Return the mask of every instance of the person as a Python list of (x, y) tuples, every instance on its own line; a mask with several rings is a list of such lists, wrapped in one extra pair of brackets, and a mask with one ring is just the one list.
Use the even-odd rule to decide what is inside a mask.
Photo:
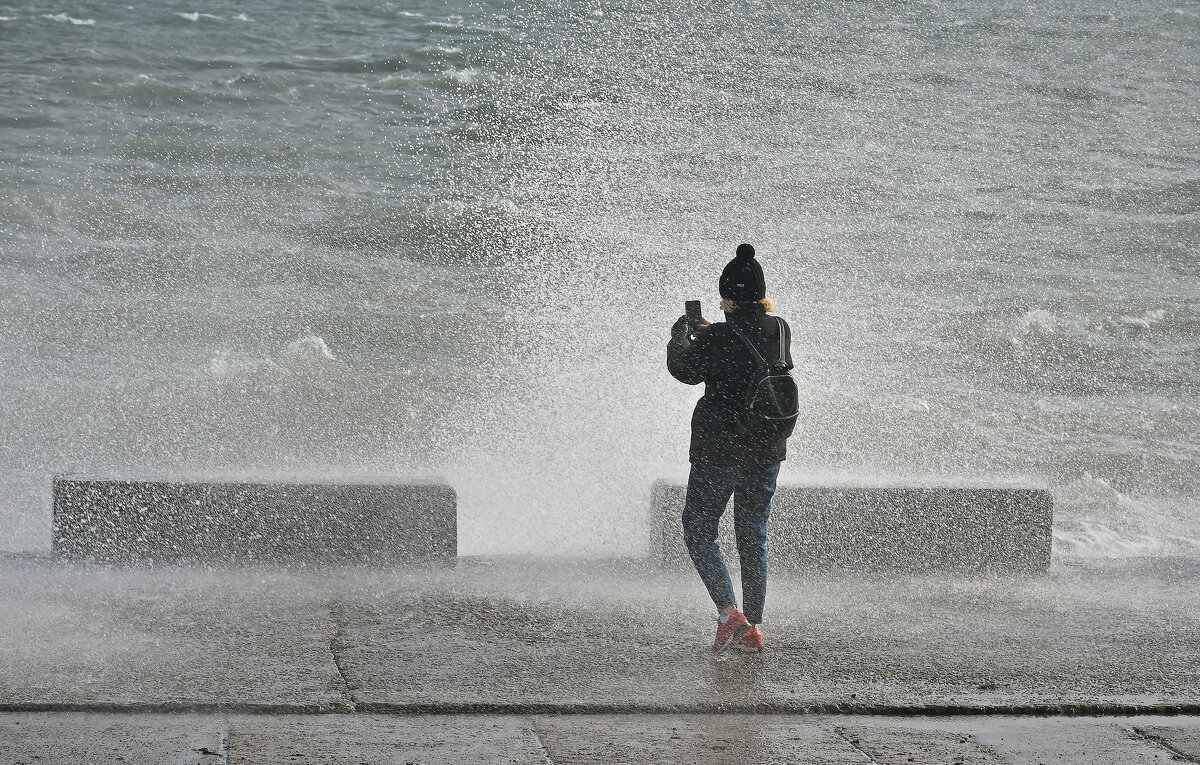
[[(685, 542), (692, 560), (717, 609), (718, 621), (713, 653), (733, 648), (748, 652), (761, 652), (763, 644), (761, 629), (767, 582), (767, 524), (781, 463), (786, 457), (787, 434), (753, 432), (738, 426), (738, 413), (744, 409), (746, 389), (754, 383), (759, 365), (735, 330), (749, 340), (764, 360), (783, 357), (791, 369), (790, 330), (782, 318), (770, 315), (775, 305), (766, 295), (764, 275), (751, 244), (741, 244), (719, 278), (719, 290), (726, 321), (718, 324), (702, 320), (700, 328), (692, 332), (685, 315), (674, 323), (667, 351), (667, 367), (672, 376), (689, 386), (704, 382), (706, 391), (697, 403), (691, 421), (690, 461), (691, 465), (682, 520)], [(741, 572), (744, 612), (739, 609), (726, 563), (716, 539), (719, 522), (732, 495), (734, 499), (734, 527)]]

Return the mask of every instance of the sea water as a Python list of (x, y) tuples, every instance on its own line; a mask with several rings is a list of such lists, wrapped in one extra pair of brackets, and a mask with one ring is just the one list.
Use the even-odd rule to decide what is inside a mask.
[(685, 299), (700, 299), (715, 320), (717, 275), (740, 241), (756, 245), (772, 297), (793, 326), (804, 407), (782, 480), (887, 483), (995, 482), (1048, 486), (1055, 494), (1058, 556), (1200, 555), (1200, 266), (1200, 8), (1181, 0), (1020, 3), (992, 2), (412, 2), (214, 0), (150, 2), (8, 0), (0, 15), (0, 549), (47, 549), (51, 475), (446, 476), (459, 491), (461, 553), (633, 554), (643, 549), (650, 481), (686, 471), (689, 410), (699, 393), (665, 373), (665, 341)]

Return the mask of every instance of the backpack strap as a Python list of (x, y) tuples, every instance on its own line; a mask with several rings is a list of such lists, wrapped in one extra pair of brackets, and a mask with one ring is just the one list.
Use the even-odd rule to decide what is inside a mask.
[[(788, 363), (787, 356), (787, 349), (790, 344), (790, 329), (780, 317), (775, 317), (778, 323), (779, 339), (779, 362), (790, 370), (793, 365)], [(766, 368), (770, 366), (747, 337), (737, 328), (730, 325), (730, 328), (743, 344), (751, 353), (761, 367)]]
[(761, 368), (768, 368), (768, 364), (759, 352), (742, 332), (730, 324), (730, 328), (743, 344), (751, 353), (756, 360)]
[(776, 317), (779, 327), (779, 362), (790, 370), (794, 365), (788, 362), (787, 355), (787, 350), (790, 345), (790, 329), (781, 317)]

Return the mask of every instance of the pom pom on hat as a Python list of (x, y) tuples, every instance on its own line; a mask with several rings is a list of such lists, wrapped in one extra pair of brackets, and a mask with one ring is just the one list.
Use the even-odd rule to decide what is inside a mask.
[(755, 250), (752, 245), (745, 243), (738, 245), (735, 255), (737, 260), (749, 260), (754, 258), (755, 254)]

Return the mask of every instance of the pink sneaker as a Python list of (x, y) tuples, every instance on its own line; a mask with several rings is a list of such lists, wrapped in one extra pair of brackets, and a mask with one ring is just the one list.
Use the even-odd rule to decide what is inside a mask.
[(739, 650), (746, 653), (760, 653), (763, 649), (763, 641), (762, 634), (758, 627), (754, 626), (744, 636), (741, 640), (735, 647)]
[(734, 609), (725, 622), (718, 621), (716, 636), (712, 649), (713, 654), (719, 654), (727, 648), (741, 640), (751, 629), (743, 613), (739, 609)]

